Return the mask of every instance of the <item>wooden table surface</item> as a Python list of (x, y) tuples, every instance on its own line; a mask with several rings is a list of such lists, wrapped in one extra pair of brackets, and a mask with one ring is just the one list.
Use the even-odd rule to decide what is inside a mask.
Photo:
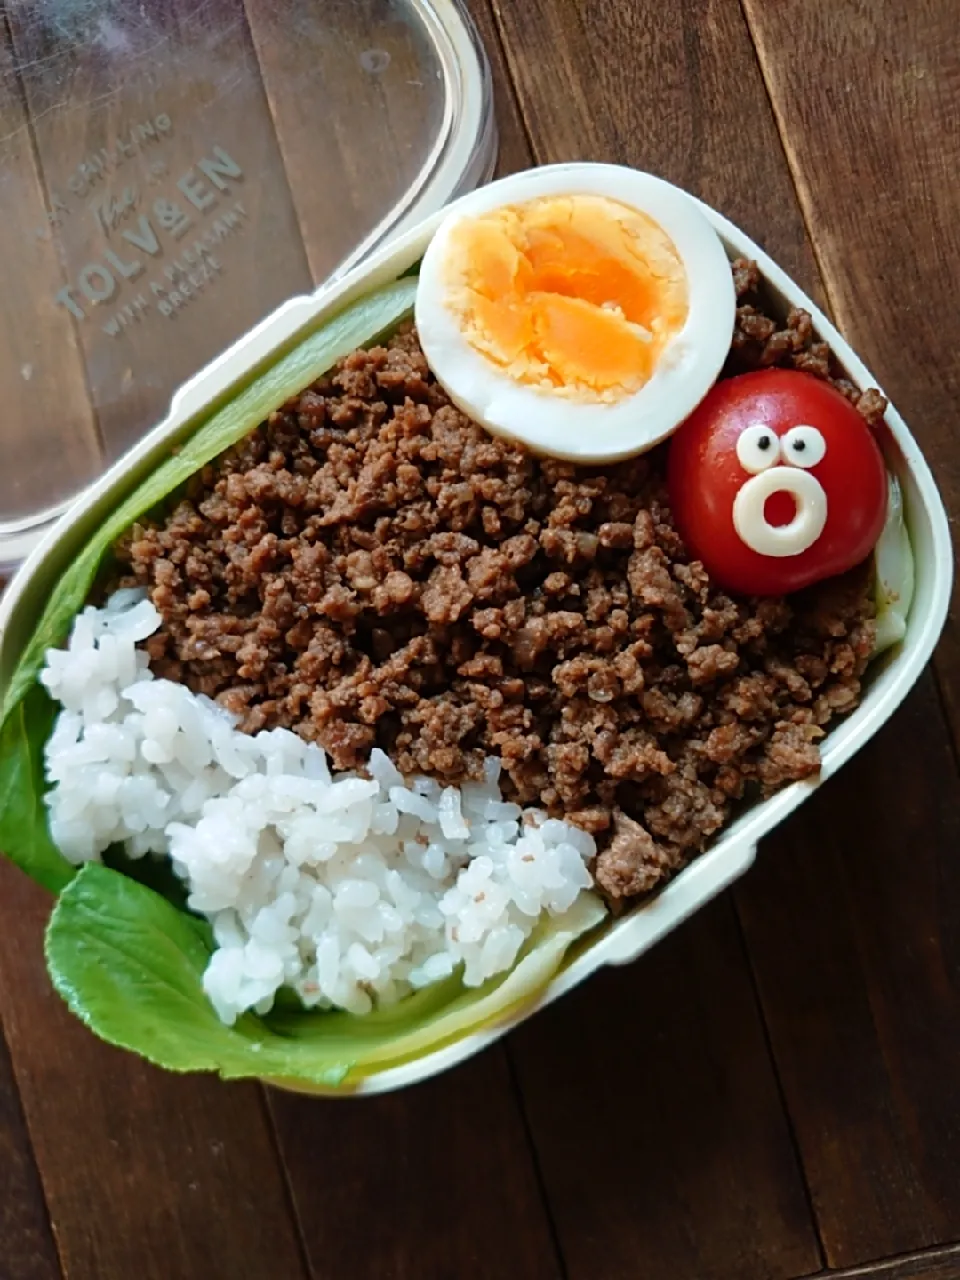
[[(960, 1279), (960, 633), (952, 619), (933, 666), (875, 741), (763, 846), (754, 872), (632, 968), (605, 973), (466, 1066), (403, 1094), (363, 1101), (310, 1101), (249, 1085), (165, 1075), (96, 1041), (71, 1019), (47, 984), (40, 946), (48, 899), (6, 864), (0, 874), (0, 1280), (665, 1280), (781, 1280), (818, 1275)], [(494, 65), (503, 172), (537, 161), (609, 159), (653, 170), (699, 194), (759, 240), (829, 310), (911, 424), (954, 512), (960, 510), (960, 199), (960, 57), (955, 0), (474, 0), (473, 11)], [(270, 287), (282, 297), (324, 274), (331, 233), (324, 220), (342, 173), (303, 121), (310, 65), (292, 70), (275, 56), (279, 6), (248, 0), (229, 31), (260, 69), (276, 135), (257, 143), (285, 163), (288, 189), (247, 191), (252, 216), (304, 241)], [(39, 389), (43, 411), (70, 402), (77, 425), (68, 464), (80, 476), (123, 431), (133, 401), (97, 396), (97, 381), (113, 376), (60, 306), (37, 318), (59, 382)], [(42, 192), (44, 159), (65, 143), (28, 87), (0, 115), (33, 117), (33, 150), (0, 138), (4, 162)], [(32, 258), (5, 254), (5, 362), (22, 360), (13, 320), (31, 281), (56, 277), (55, 249), (38, 245)], [(3, 58), (29, 5), (7, 3)], [(204, 8), (163, 0), (186, 15)], [(258, 295), (259, 314), (280, 299)]]

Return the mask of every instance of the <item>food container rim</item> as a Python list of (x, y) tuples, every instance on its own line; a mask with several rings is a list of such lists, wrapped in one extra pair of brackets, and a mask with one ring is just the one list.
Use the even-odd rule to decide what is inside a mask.
[[(904, 640), (876, 664), (878, 669), (857, 709), (826, 736), (819, 779), (794, 783), (746, 810), (708, 851), (697, 858), (654, 898), (633, 908), (577, 953), (537, 997), (498, 1023), (410, 1062), (384, 1070), (337, 1089), (289, 1087), (323, 1096), (350, 1097), (391, 1091), (417, 1083), (450, 1068), (478, 1052), (604, 966), (632, 961), (745, 872), (755, 859), (757, 844), (872, 737), (907, 695), (930, 658), (946, 619), (953, 577), (953, 554), (946, 512), (932, 474), (910, 430), (891, 403), (886, 413), (888, 463), (897, 471), (906, 489), (908, 519), (917, 561), (917, 586)], [(29, 557), (0, 603), (0, 673), (5, 665), (3, 652), (12, 619), (29, 607), (28, 590), (40, 576), (52, 578), (65, 567), (64, 557), (56, 554), (72, 531), (91, 528), (138, 476), (146, 474), (172, 444), (188, 436), (212, 405), (325, 317), (401, 274), (417, 262), (447, 209), (440, 211), (373, 253), (372, 257), (309, 297), (290, 299), (175, 393), (168, 418), (109, 469), (58, 522)], [(783, 302), (807, 309), (820, 336), (829, 344), (850, 378), (862, 388), (879, 384), (832, 323), (796, 283), (751, 238), (708, 204), (695, 200), (720, 235), (730, 256), (755, 259), (766, 282)]]

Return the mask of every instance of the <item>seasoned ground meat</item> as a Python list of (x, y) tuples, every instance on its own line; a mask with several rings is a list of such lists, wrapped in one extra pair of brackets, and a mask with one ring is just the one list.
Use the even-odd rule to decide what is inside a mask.
[(810, 315), (802, 309), (790, 309), (784, 324), (774, 320), (764, 294), (764, 287), (757, 264), (740, 259), (733, 264), (737, 301), (735, 332), (725, 371), (728, 375), (770, 367), (786, 367), (810, 373), (830, 383), (849, 399), (872, 426), (879, 426), (888, 403), (877, 389), (868, 389), (862, 392), (846, 377), (829, 347), (815, 333)]
[[(714, 587), (699, 562), (690, 559), (670, 519), (662, 450), (614, 467), (594, 469), (542, 458), (488, 434), (454, 408), (432, 377), (411, 330), (382, 347), (356, 352), (195, 479), (186, 497), (162, 523), (136, 527), (118, 550), (129, 581), (147, 585), (164, 625), (146, 644), (156, 671), (215, 698), (240, 716), (245, 730), (285, 725), (327, 749), (337, 768), (362, 767), (373, 745), (384, 747), (405, 772), (425, 772), (452, 783), (479, 774), (485, 755), (501, 757), (508, 794), (577, 822), (598, 837), (597, 883), (613, 902), (650, 891), (704, 848), (742, 798), (818, 772), (818, 741), (830, 720), (855, 705), (874, 639), (866, 569), (785, 600), (735, 600)], [(805, 368), (838, 384), (871, 420), (883, 410), (882, 399), (850, 390), (799, 312), (782, 328), (764, 312), (755, 268), (739, 262), (734, 267), (741, 302), (728, 371), (774, 364)]]

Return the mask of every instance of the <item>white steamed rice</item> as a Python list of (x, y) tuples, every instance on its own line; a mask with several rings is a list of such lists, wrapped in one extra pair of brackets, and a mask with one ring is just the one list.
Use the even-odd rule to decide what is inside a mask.
[(66, 650), (49, 650), (41, 680), (62, 708), (45, 752), (51, 834), (72, 864), (98, 859), (109, 846), (121, 843), (129, 856), (166, 855), (189, 890), (189, 905), (211, 921), (217, 946), (204, 977), (204, 988), (222, 1020), (231, 1024), (244, 1010), (268, 1011), (281, 986), (294, 989), (305, 1005), (363, 1013), (451, 974), (462, 963), (464, 982), (472, 987), (511, 967), (542, 913), (560, 914), (593, 885), (586, 865), (595, 850), (591, 836), (568, 824), (504, 801), (498, 785), (499, 762), (488, 758), (485, 783), (442, 788), (429, 778), (404, 779), (383, 752), (373, 751), (368, 776), (330, 771), (324, 750), (283, 729), (243, 735), (228, 712), (182, 685), (154, 677), (138, 644), (159, 628), (161, 617), (142, 591), (120, 590), (99, 610), (89, 606), (77, 618)]

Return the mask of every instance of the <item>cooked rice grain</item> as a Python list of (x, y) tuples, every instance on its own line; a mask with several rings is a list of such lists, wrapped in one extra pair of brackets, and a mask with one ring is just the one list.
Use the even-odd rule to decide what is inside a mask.
[(211, 920), (217, 947), (204, 977), (204, 988), (222, 1020), (231, 1024), (243, 1010), (268, 1011), (281, 987), (294, 989), (305, 1005), (363, 1013), (449, 975), (462, 963), (465, 984), (474, 986), (511, 967), (542, 913), (561, 914), (593, 884), (587, 866), (595, 851), (593, 838), (573, 826), (503, 800), (497, 760), (486, 760), (484, 781), (445, 787), (428, 778), (405, 780), (383, 752), (373, 751), (367, 773), (331, 773), (324, 751), (283, 728), (248, 735), (235, 728), (236, 716), (180, 684), (153, 677), (146, 654), (135, 647), (160, 627), (160, 615), (140, 590), (115, 592), (103, 609), (89, 607), (77, 618), (67, 649), (49, 651), (41, 680), (63, 707), (46, 750), (51, 835), (70, 862), (81, 864), (120, 844), (128, 856), (166, 855), (189, 890), (189, 906)]

